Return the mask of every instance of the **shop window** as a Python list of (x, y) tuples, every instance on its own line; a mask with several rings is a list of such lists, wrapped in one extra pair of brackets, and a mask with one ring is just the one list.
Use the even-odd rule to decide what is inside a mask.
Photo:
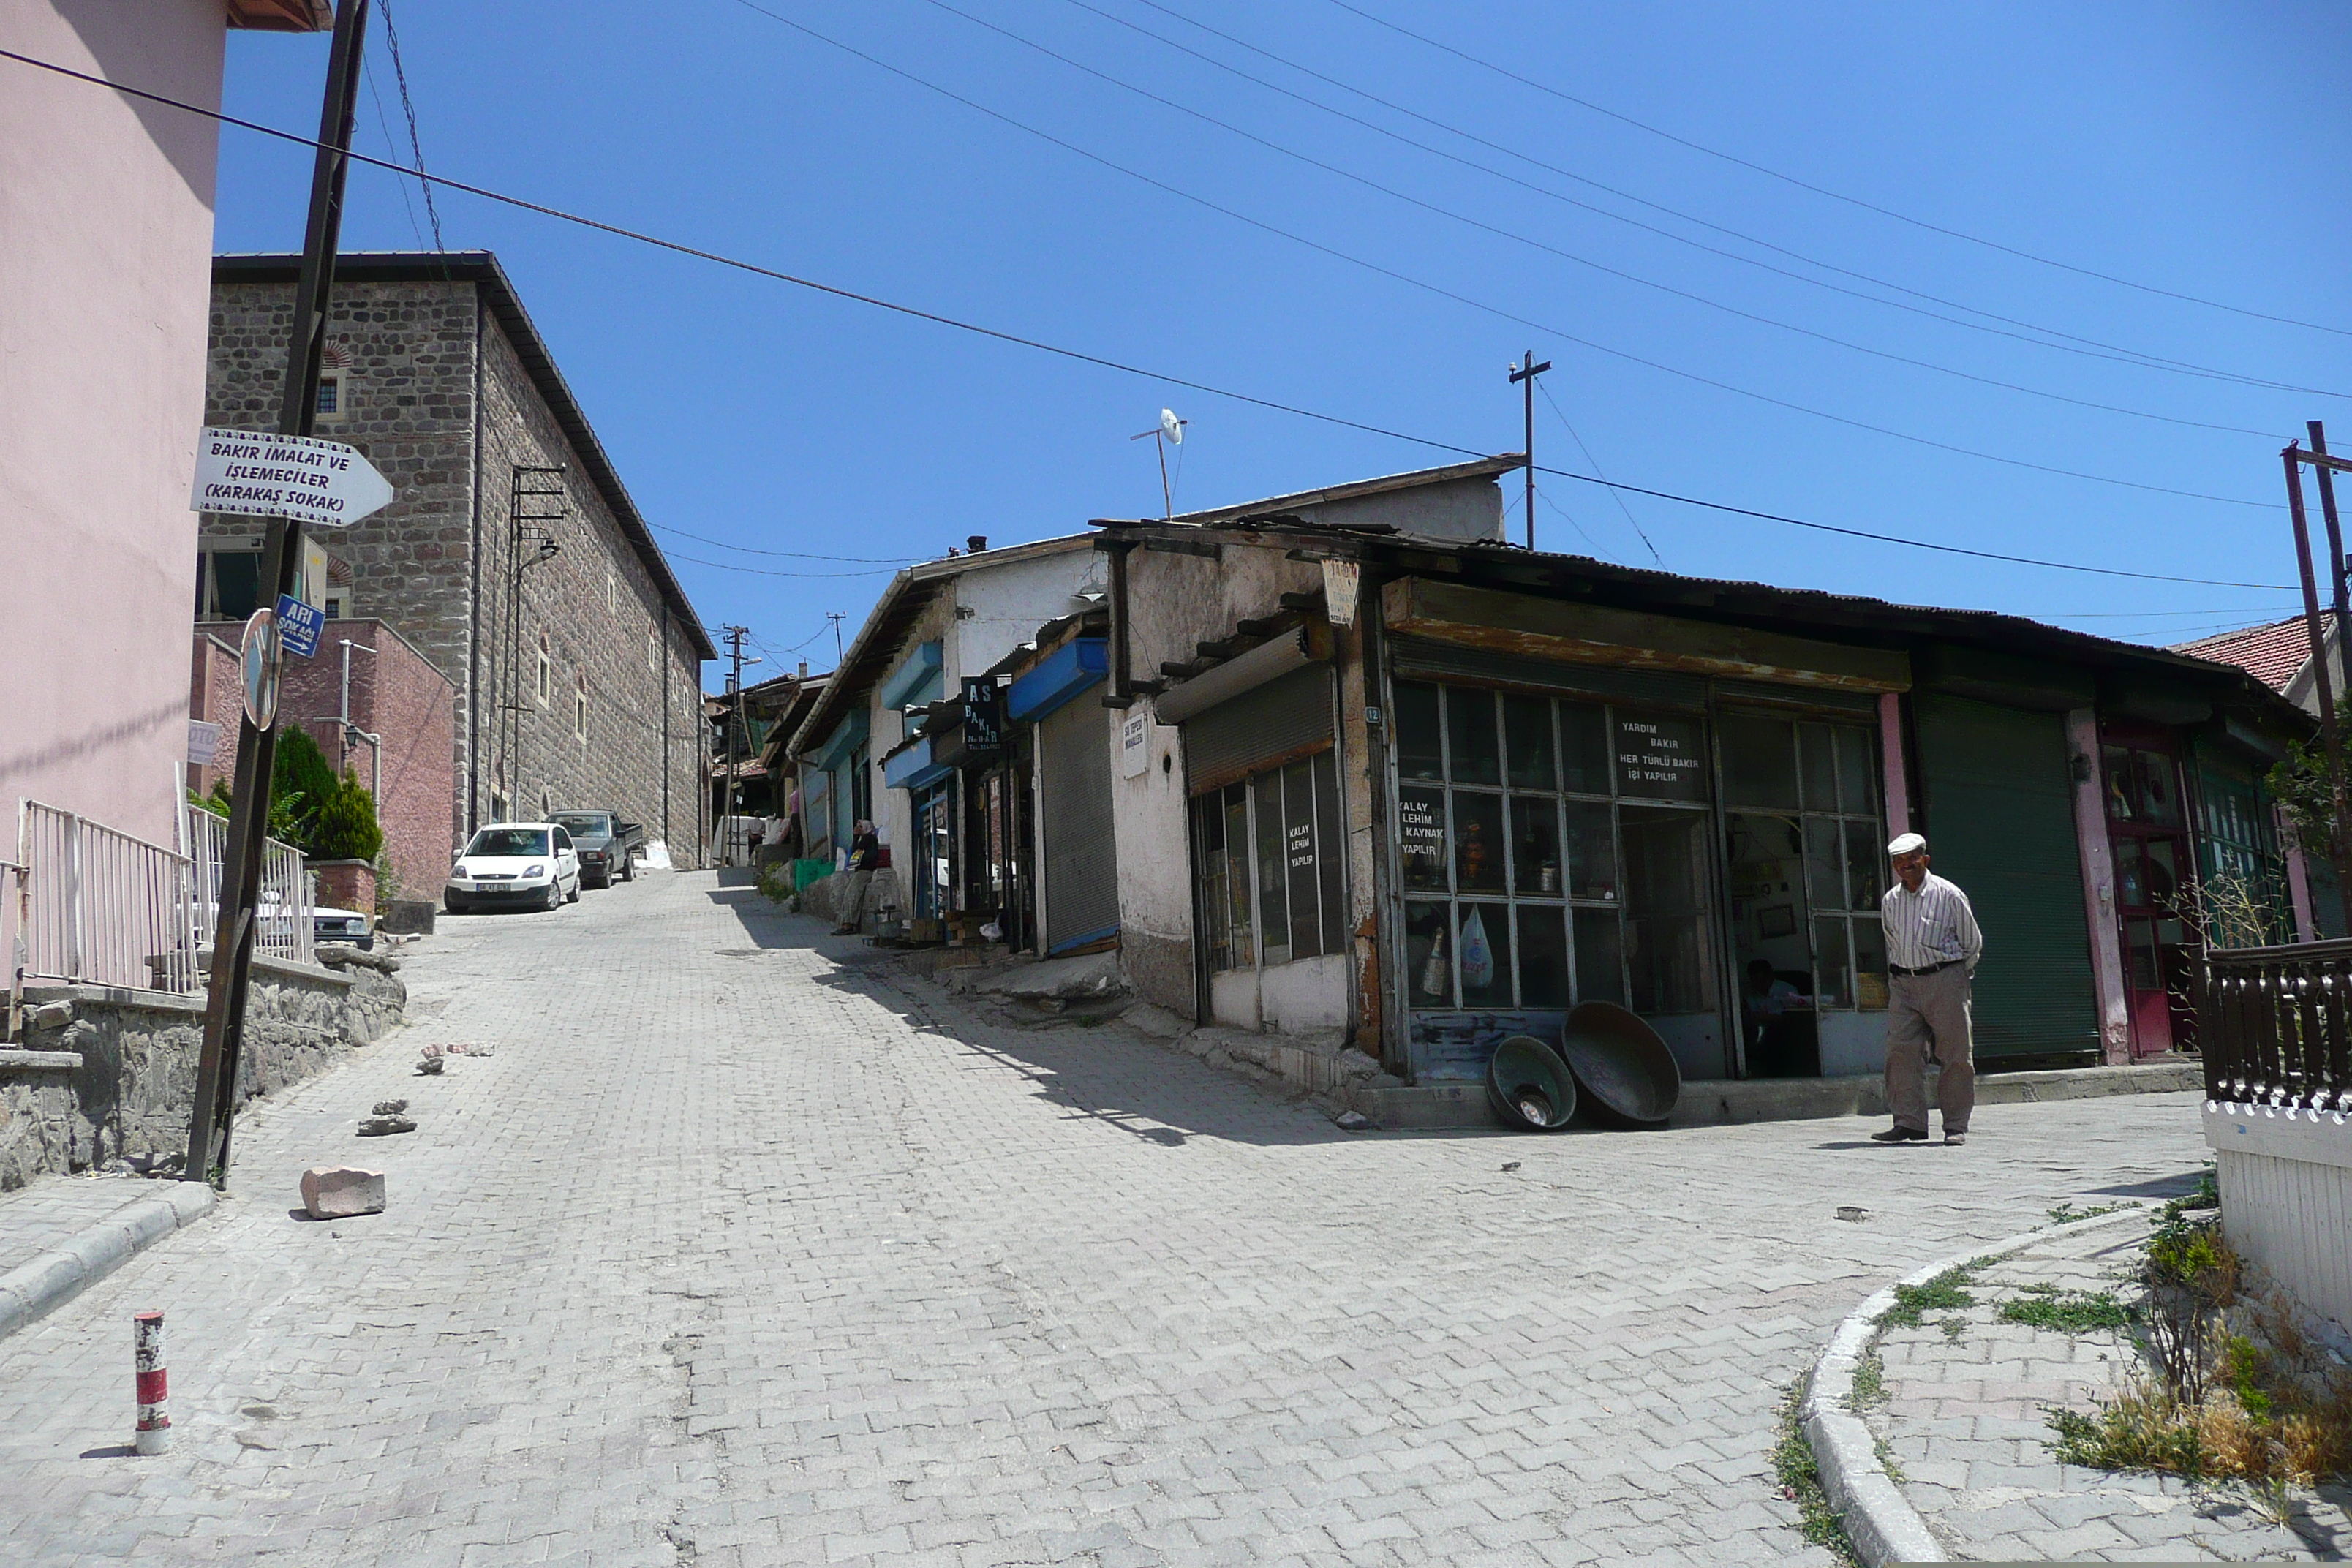
[(198, 619), (244, 621), (261, 605), (260, 574), (262, 554), (257, 549), (206, 549), (199, 552), (196, 615)]
[(2250, 778), (2231, 776), (2210, 765), (2199, 770), (2196, 814), (2207, 941), (2216, 948), (2263, 945), (2293, 941), (2293, 923), (2284, 870), (2269, 800)]
[(2173, 759), (2158, 752), (2110, 743), (2104, 746), (2108, 816), (2113, 821), (2153, 827), (2179, 827), (2181, 820)]
[(1213, 973), (1287, 963), (1346, 950), (1347, 888), (1342, 846), (1344, 836), (1334, 758), (1328, 751), (1193, 798), (1192, 808), (1198, 901), (1209, 968)]

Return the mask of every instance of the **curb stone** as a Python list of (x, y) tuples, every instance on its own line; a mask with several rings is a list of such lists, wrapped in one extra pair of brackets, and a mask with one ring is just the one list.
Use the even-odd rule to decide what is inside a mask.
[(1896, 1286), (1921, 1286), (1946, 1271), (1983, 1258), (2000, 1258), (2050, 1239), (2147, 1216), (2147, 1209), (2137, 1206), (2026, 1232), (1932, 1262), (1871, 1296), (1840, 1323), (1808, 1375), (1800, 1422), (1815, 1458), (1824, 1494), (1841, 1516), (1849, 1541), (1865, 1568), (1882, 1568), (1890, 1563), (1942, 1563), (1951, 1561), (1923, 1519), (1885, 1471), (1865, 1423), (1849, 1409), (1855, 1368), (1876, 1337), (1876, 1319), (1895, 1304)]
[(218, 1196), (205, 1183), (180, 1180), (160, 1182), (164, 1192), (132, 1200), (53, 1248), (0, 1276), (0, 1339), (24, 1327), (73, 1298), (149, 1246), (211, 1212)]

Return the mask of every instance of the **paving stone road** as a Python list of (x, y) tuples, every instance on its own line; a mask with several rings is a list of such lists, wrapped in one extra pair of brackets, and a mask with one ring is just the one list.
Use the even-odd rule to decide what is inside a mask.
[[(1819, 1563), (1769, 1480), (1776, 1408), (1839, 1317), (1919, 1262), (2029, 1227), (2050, 1205), (2176, 1190), (2201, 1162), (2190, 1096), (1988, 1108), (1967, 1148), (1869, 1146), (1858, 1120), (1590, 1137), (1355, 1134), (1114, 1027), (1024, 1030), (971, 1021), (935, 989), (705, 873), (651, 877), (551, 914), (451, 919), (409, 964), (415, 1026), (241, 1120), (233, 1198), (0, 1348), (0, 1562), (436, 1565), (987, 1564)], [(177, 1446), (167, 1458), (129, 1458), (131, 1311), (165, 1309)], [(301, 1168), (348, 1160), (389, 1171), (391, 1212), (328, 1225), (296, 1217)], [(361, 1141), (355, 1120), (386, 1097), (411, 1099), (418, 1133)], [(494, 1045), (436, 1079), (412, 1075), (419, 1045)]]

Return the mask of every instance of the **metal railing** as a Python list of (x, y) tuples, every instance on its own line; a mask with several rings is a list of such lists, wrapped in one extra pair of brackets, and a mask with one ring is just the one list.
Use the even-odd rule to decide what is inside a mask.
[(2352, 940), (2341, 940), (2233, 950), (2208, 950), (2201, 967), (2200, 1040), (2209, 1098), (2218, 1101), (2352, 1112)]
[(15, 861), (0, 860), (0, 963), (5, 963), (7, 986), (5, 1014), (0, 1016), (0, 1040), (16, 1040), (21, 1037), (23, 968), (26, 957), (22, 942), (22, 922), (27, 893), (25, 868)]
[(20, 801), (16, 853), (23, 879), (12, 994), (28, 978), (115, 987), (186, 991), (194, 989), (195, 952), (186, 917), (187, 861), (184, 856), (85, 818), (28, 799)]
[[(198, 948), (214, 942), (227, 824), (198, 807), (182, 807), (177, 852), (28, 798), (19, 803), (16, 863), (0, 862), (0, 889), (12, 892), (10, 914), (0, 917), (9, 970), (10, 1014), (15, 1015), (26, 980), (45, 980), (192, 994), (205, 985)], [(299, 850), (275, 839), (268, 841), (257, 915), (257, 952), (293, 962), (312, 961), (315, 896)]]
[[(274, 838), (268, 841), (257, 912), (257, 952), (293, 962), (308, 963), (313, 960), (315, 879), (305, 868), (299, 850)], [(199, 944), (211, 944), (215, 940), (227, 839), (227, 821), (199, 806), (185, 805), (182, 811), (182, 842), (190, 864), (192, 879), (191, 910), (193, 928)]]

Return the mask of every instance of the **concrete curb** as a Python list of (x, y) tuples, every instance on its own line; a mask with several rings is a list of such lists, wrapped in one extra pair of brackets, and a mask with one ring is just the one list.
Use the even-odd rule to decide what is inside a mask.
[(1883, 1468), (1866, 1424), (1850, 1409), (1855, 1367), (1876, 1338), (1878, 1317), (1895, 1305), (1896, 1286), (1921, 1286), (1945, 1271), (1984, 1258), (2003, 1258), (2034, 1245), (2083, 1231), (2147, 1217), (2146, 1208), (2132, 1208), (2027, 1232), (1930, 1263), (1868, 1298), (1839, 1324), (1808, 1376), (1800, 1418), (1831, 1506), (1841, 1513), (1847, 1537), (1865, 1568), (1881, 1568), (1889, 1563), (1944, 1563), (1950, 1560), (1926, 1523)]
[(0, 1278), (0, 1337), (5, 1337), (68, 1300), (153, 1243), (212, 1211), (218, 1196), (205, 1183), (176, 1181), (157, 1183), (164, 1191), (132, 1200), (71, 1237), (64, 1246), (40, 1254)]

